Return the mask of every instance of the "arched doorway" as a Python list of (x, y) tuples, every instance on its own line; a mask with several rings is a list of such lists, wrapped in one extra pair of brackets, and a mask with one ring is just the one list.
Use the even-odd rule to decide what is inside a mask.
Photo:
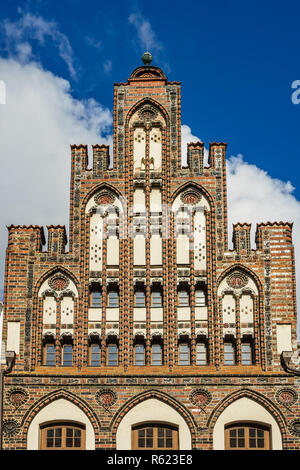
[[(95, 435), (93, 427), (88, 417), (78, 406), (66, 399), (59, 398), (42, 408), (35, 416), (29, 426), (27, 436), (27, 450), (41, 450), (46, 448), (48, 450), (69, 450), (80, 449), (95, 450)], [(47, 437), (48, 439), (48, 447), (47, 444)]]
[(116, 437), (116, 442), (117, 450), (144, 449), (169, 449), (190, 450), (192, 447), (191, 432), (184, 418), (171, 406), (155, 398), (150, 398), (139, 403), (130, 410), (122, 419), (118, 427)]
[[(226, 450), (224, 449), (236, 450), (240, 449), (249, 450), (255, 446), (255, 450), (264, 450), (268, 449), (277, 450), (282, 450), (282, 438), (280, 429), (277, 422), (269, 411), (264, 406), (249, 398), (243, 397), (234, 401), (225, 408), (216, 421), (213, 431), (213, 446), (214, 450)], [(230, 444), (230, 438), (232, 439)]]

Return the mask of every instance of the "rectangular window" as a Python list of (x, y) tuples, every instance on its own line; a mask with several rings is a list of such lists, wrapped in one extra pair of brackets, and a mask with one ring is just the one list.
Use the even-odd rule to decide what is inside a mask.
[(195, 293), (195, 305), (199, 307), (204, 306), (206, 305), (205, 292), (202, 290), (196, 290)]
[(159, 291), (153, 291), (152, 294), (152, 307), (162, 307), (162, 293)]
[(207, 365), (207, 347), (205, 342), (198, 342), (196, 346), (196, 365)]
[(190, 349), (188, 344), (186, 343), (180, 343), (179, 346), (179, 365), (190, 365)]
[(145, 307), (145, 292), (143, 291), (136, 291), (135, 296), (135, 307)]
[(110, 291), (108, 297), (108, 307), (111, 308), (117, 308), (118, 306), (118, 292), (116, 291)]
[(98, 291), (93, 291), (91, 292), (90, 303), (90, 307), (95, 308), (101, 308), (102, 304), (102, 294), (100, 290), (96, 290)]
[(46, 344), (45, 347), (45, 365), (50, 366), (55, 366), (55, 345), (51, 343), (52, 344)]
[(108, 347), (108, 365), (111, 366), (117, 366), (118, 364), (118, 348), (117, 344), (109, 344)]
[(252, 355), (252, 347), (251, 342), (242, 342), (241, 347), (241, 359), (242, 365), (251, 365), (253, 364)]
[(91, 344), (90, 349), (90, 355), (91, 366), (95, 367), (99, 367), (101, 363), (101, 355), (100, 344), (98, 344), (94, 343), (96, 344)]
[(143, 344), (137, 344), (135, 347), (135, 365), (144, 366), (145, 364), (145, 349)]
[(225, 342), (224, 345), (224, 365), (235, 365), (235, 348), (233, 342)]
[(72, 357), (73, 349), (72, 345), (68, 344), (65, 344), (63, 347), (63, 366), (72, 366)]
[(158, 365), (158, 366), (162, 365), (162, 348), (160, 344), (153, 344), (152, 347), (152, 365)]
[(189, 306), (189, 294), (187, 290), (182, 290), (178, 291), (178, 305), (181, 307), (185, 306)]

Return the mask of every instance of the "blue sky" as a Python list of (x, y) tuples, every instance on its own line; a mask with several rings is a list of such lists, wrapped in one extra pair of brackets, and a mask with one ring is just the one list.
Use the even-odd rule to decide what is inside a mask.
[[(228, 143), (228, 178), (229, 222), (246, 221), (286, 220), (295, 222), (295, 242), (300, 238), (300, 151), (298, 143), (300, 106), (292, 103), (292, 83), (300, 78), (300, 65), (298, 47), (300, 40), (299, 18), (300, 2), (266, 1), (156, 1), (110, 2), (86, 0), (38, 1), (12, 1), (1, 4), (0, 37), (0, 78), (7, 86), (7, 105), (0, 105), (0, 156), (2, 168), (0, 179), (0, 196), (4, 202), (0, 222), (0, 269), (3, 273), (4, 249), (7, 241), (6, 224), (68, 224), (69, 160), (69, 143), (111, 142), (113, 83), (125, 81), (135, 67), (141, 64), (141, 55), (148, 46), (153, 56), (153, 64), (162, 67), (169, 79), (182, 81), (182, 120), (185, 141), (200, 139), (208, 146), (209, 141), (224, 141)], [(297, 266), (300, 271), (300, 259), (296, 243)], [(16, 151), (16, 145), (21, 143), (23, 152)]]
[(68, 38), (73, 51), (73, 62), (77, 77), (71, 76), (65, 63), (58, 57), (49, 37), (44, 46), (33, 42), (33, 49), (45, 68), (70, 80), (74, 97), (81, 98), (92, 97), (107, 107), (112, 108), (112, 83), (125, 80), (132, 69), (140, 63), (140, 57), (145, 47), (138, 39), (135, 27), (127, 20), (131, 14), (138, 13), (148, 20), (155, 35), (153, 48), (154, 64), (162, 67), (167, 71), (169, 79), (182, 81), (183, 102), (182, 117), (204, 141), (221, 140), (228, 142), (231, 154), (243, 153), (248, 162), (258, 164), (275, 177), (290, 181), (295, 188), (295, 193), (300, 199), (298, 131), (300, 115), (300, 105), (296, 106), (291, 103), (291, 83), (300, 77), (300, 67), (298, 47), (300, 37), (299, 22), (300, 2), (264, 1), (184, 1), (162, 2), (158, 1), (120, 2), (64, 0), (59, 3), (50, 1), (20, 2), (10, 1), (2, 5), (2, 17), (16, 22), (20, 17), (20, 9), (56, 22), (60, 31)]

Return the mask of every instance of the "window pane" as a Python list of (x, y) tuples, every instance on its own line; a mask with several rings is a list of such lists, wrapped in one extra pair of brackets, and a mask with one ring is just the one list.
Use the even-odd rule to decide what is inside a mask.
[(245, 440), (241, 438), (241, 440), (239, 437), (238, 442), (238, 447), (241, 448), (245, 447)]
[(63, 349), (63, 365), (66, 366), (72, 366), (72, 345), (65, 345)]
[(51, 366), (55, 366), (55, 345), (53, 344), (49, 344), (47, 345), (46, 346), (46, 365)]
[(152, 365), (162, 365), (162, 348), (160, 344), (153, 344), (152, 347)]
[(143, 448), (145, 447), (145, 443), (144, 438), (139, 438), (138, 441), (138, 446), (139, 448)]
[(242, 357), (242, 364), (245, 365), (251, 365), (252, 363), (252, 350), (251, 343), (242, 343), (241, 347)]
[(92, 344), (91, 347), (91, 366), (100, 366), (100, 345), (98, 344)]
[(78, 448), (81, 447), (81, 439), (79, 438), (75, 438), (74, 441), (74, 447)]
[(232, 343), (225, 343), (224, 346), (224, 364), (227, 365), (234, 365), (235, 363), (235, 354), (234, 347)]
[(236, 439), (234, 438), (230, 438), (230, 448), (236, 448), (237, 446)]
[(207, 363), (207, 351), (206, 344), (204, 343), (197, 343), (196, 350), (196, 364), (199, 365), (206, 365)]
[(152, 307), (161, 307), (162, 305), (162, 295), (160, 291), (153, 291), (152, 294)]
[(195, 302), (196, 306), (206, 306), (205, 295), (204, 291), (200, 290), (196, 290), (195, 293)]
[(144, 365), (145, 361), (144, 352), (144, 345), (140, 344), (137, 344), (135, 347), (135, 365)]
[(257, 442), (258, 443), (257, 447), (260, 448), (264, 448), (264, 439), (258, 439)]
[(189, 295), (187, 290), (182, 290), (178, 291), (178, 305), (181, 306), (188, 306), (189, 304)]
[(108, 365), (113, 366), (117, 366), (118, 362), (117, 352), (117, 345), (115, 344), (110, 344), (108, 348)]
[(158, 448), (164, 448), (164, 438), (158, 438)]
[(172, 439), (168, 438), (166, 440), (166, 448), (172, 448)]
[(179, 364), (182, 365), (188, 365), (190, 364), (189, 351), (189, 345), (185, 343), (181, 343), (179, 346)]
[(102, 304), (102, 294), (100, 290), (98, 291), (93, 291), (91, 295), (91, 307), (98, 308), (100, 308)]
[(118, 307), (118, 292), (116, 291), (111, 291), (109, 292), (108, 301), (108, 305), (110, 308), (114, 308)]
[(145, 305), (145, 295), (144, 291), (136, 291), (135, 296), (135, 306), (138, 307), (144, 307)]

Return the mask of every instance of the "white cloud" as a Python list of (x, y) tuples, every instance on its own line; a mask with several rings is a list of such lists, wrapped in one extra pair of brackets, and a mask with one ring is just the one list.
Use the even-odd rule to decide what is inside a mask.
[(140, 44), (143, 49), (149, 51), (154, 51), (154, 50), (158, 51), (162, 49), (162, 45), (160, 43), (157, 39), (156, 35), (151, 26), (150, 22), (144, 18), (140, 12), (136, 12), (129, 15), (128, 21), (136, 28), (137, 33)]
[(111, 72), (112, 68), (112, 61), (108, 59), (106, 61), (105, 59), (104, 65), (103, 65), (105, 73), (108, 74)]
[[(290, 182), (286, 182), (273, 178), (265, 171), (244, 161), (242, 155), (232, 156), (227, 160), (227, 185), (229, 232), (229, 237), (230, 247), (232, 247), (231, 241), (232, 235), (232, 223), (245, 222), (252, 223), (252, 229), (251, 233), (252, 247), (255, 248), (255, 232), (257, 223), (270, 221), (271, 222), (278, 221), (293, 222), (293, 243), (295, 247), (295, 253), (297, 281), (297, 299), (300, 299), (300, 203), (293, 194), (294, 189)], [(183, 164), (186, 164), (186, 146), (188, 142), (196, 142), (201, 140), (192, 134), (191, 128), (187, 125), (183, 125), (181, 130), (182, 134), (182, 146)], [(207, 164), (208, 151), (205, 149), (205, 158), (204, 160)]]
[[(200, 142), (198, 141), (203, 142), (199, 138), (193, 135), (191, 129), (188, 125), (183, 124), (181, 127), (181, 147), (182, 163), (184, 166), (187, 165), (187, 144), (189, 143)], [(209, 152), (205, 147), (204, 149), (204, 165), (208, 165), (208, 156)]]
[(35, 224), (39, 225), (54, 224), (68, 224), (70, 163), (70, 144), (88, 144), (103, 143), (112, 144), (112, 138), (106, 134), (111, 132), (112, 116), (110, 110), (104, 108), (94, 100), (77, 100), (72, 97), (69, 82), (44, 70), (37, 63), (21, 64), (13, 59), (0, 59), (0, 78), (6, 83), (6, 105), (0, 105), (0, 155), (1, 161), (0, 184), (1, 216), (0, 235), (1, 275), (4, 271), (4, 259), (7, 242), (7, 230), (5, 225), (16, 224)]
[(73, 51), (67, 36), (59, 31), (57, 24), (53, 21), (48, 21), (40, 16), (33, 15), (29, 13), (26, 13), (21, 16), (19, 20), (16, 21), (4, 20), (1, 26), (1, 31), (5, 38), (8, 52), (10, 56), (14, 55), (17, 59), (23, 63), (32, 59), (33, 55), (31, 45), (27, 42), (30, 40), (36, 40), (42, 46), (44, 46), (47, 38), (51, 40), (53, 44), (57, 47), (59, 55), (66, 64), (70, 74), (74, 79), (76, 75), (74, 66)]
[(292, 193), (294, 189), (290, 182), (284, 182), (278, 179), (273, 178), (265, 171), (244, 161), (242, 155), (236, 157), (232, 156), (227, 162), (228, 209), (229, 229), (232, 227), (232, 223), (241, 222), (247, 222), (252, 223), (252, 246), (255, 247), (254, 240), (256, 227), (256, 223), (269, 221), (272, 222), (276, 221), (293, 222), (293, 243), (295, 247), (295, 254), (297, 281), (297, 298), (299, 304), (300, 294), (300, 203)]

